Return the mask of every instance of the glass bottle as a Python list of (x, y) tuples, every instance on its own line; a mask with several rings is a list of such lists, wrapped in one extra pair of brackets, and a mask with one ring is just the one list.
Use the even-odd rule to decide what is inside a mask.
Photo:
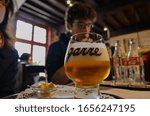
[(125, 53), (122, 48), (123, 48), (120, 43), (120, 41), (116, 41), (115, 46), (115, 48), (113, 56), (113, 62), (114, 76), (115, 84), (122, 84), (120, 85), (124, 84), (126, 76), (125, 77), (126, 73), (126, 57)]
[(129, 83), (130, 86), (134, 86), (144, 84), (144, 73), (143, 62), (142, 58), (140, 54), (140, 47), (139, 47), (134, 39), (130, 39), (132, 40), (129, 40), (129, 48), (127, 56), (128, 73), (128, 76), (127, 74)]

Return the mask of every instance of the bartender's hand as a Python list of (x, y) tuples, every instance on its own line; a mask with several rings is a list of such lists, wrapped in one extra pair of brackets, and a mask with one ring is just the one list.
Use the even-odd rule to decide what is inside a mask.
[(70, 79), (66, 76), (63, 65), (62, 67), (58, 69), (55, 73), (52, 78), (52, 82), (55, 84), (63, 84), (61, 85), (68, 84), (70, 81)]

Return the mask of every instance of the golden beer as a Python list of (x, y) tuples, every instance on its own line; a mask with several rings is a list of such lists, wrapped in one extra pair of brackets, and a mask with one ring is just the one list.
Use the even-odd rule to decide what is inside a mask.
[(110, 72), (110, 61), (107, 49), (105, 45), (102, 40), (102, 36), (98, 34), (94, 33), (90, 33), (82, 32), (84, 33), (79, 33), (72, 36), (67, 49), (64, 62), (64, 67), (66, 75), (74, 82), (75, 86), (74, 94), (74, 98), (101, 98), (101, 96), (99, 90), (99, 86), (104, 79), (106, 79)]
[(65, 71), (68, 77), (75, 82), (76, 86), (81, 87), (90, 86), (95, 87), (93, 86), (97, 86), (105, 79), (106, 79), (110, 72), (110, 62), (108, 61), (91, 60), (90, 60), (80, 60), (76, 61), (70, 61), (65, 64)]

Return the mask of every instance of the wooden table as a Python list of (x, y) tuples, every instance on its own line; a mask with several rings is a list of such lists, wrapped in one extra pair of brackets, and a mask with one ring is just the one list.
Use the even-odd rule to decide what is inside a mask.
[(106, 83), (104, 82), (100, 87), (101, 92), (106, 93), (107, 93), (119, 96), (126, 99), (150, 99), (150, 87), (144, 88), (132, 87), (118, 86), (114, 86), (110, 84), (110, 86), (108, 82)]

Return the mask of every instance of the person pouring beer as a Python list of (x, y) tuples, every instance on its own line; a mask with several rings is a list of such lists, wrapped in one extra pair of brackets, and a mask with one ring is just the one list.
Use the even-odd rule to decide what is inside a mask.
[[(48, 79), (49, 83), (51, 81), (56, 84), (66, 84), (70, 82), (69, 78), (66, 75), (64, 69), (64, 59), (65, 55), (69, 40), (70, 40), (71, 35), (72, 35), (83, 32), (90, 32), (91, 30), (92, 24), (96, 21), (97, 15), (96, 11), (92, 8), (85, 4), (81, 3), (74, 3), (73, 6), (69, 7), (66, 11), (65, 18), (65, 25), (67, 32), (60, 35), (59, 40), (51, 45), (50, 45), (46, 61), (46, 68), (48, 75)], [(84, 40), (87, 41), (89, 40)]]

